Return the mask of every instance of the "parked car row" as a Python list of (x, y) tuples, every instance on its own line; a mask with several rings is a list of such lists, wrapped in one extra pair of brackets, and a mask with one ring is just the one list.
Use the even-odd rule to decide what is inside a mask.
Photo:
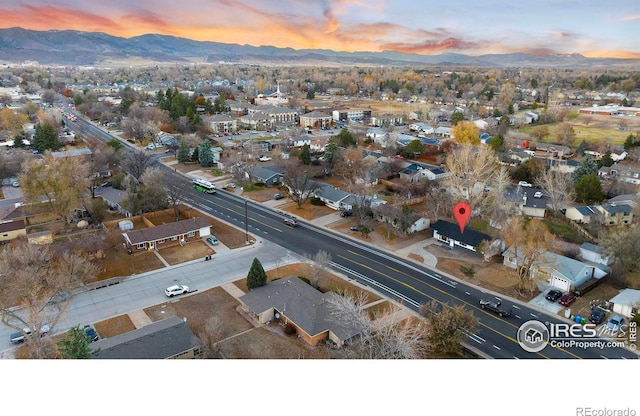
[(569, 293), (564, 294), (558, 290), (553, 289), (548, 291), (545, 297), (548, 301), (556, 303), (556, 300), (560, 304), (564, 306), (568, 306), (572, 304), (577, 298), (577, 296), (573, 294)]

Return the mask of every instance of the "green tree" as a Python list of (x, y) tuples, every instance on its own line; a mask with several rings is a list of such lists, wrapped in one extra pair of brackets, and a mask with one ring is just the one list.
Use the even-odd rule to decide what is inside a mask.
[(601, 160), (597, 163), (600, 167), (604, 166), (605, 167), (611, 167), (614, 163), (614, 161), (611, 155), (611, 151), (607, 149), (607, 151), (603, 156)]
[(306, 99), (312, 100), (315, 99), (315, 90), (311, 89), (308, 92), (307, 90)]
[(586, 155), (583, 160), (574, 171), (572, 174), (572, 178), (575, 184), (584, 176), (597, 173), (598, 169), (597, 163), (588, 155)]
[(591, 173), (581, 177), (575, 184), (575, 189), (576, 199), (585, 203), (601, 202), (603, 200), (604, 196), (601, 183), (596, 173)]
[(112, 148), (117, 151), (118, 150), (124, 148), (124, 146), (119, 140), (114, 138), (106, 142), (106, 145)]
[(420, 140), (416, 139), (414, 140), (413, 140), (406, 146), (405, 151), (406, 155), (413, 158), (417, 157), (420, 155), (424, 153), (424, 146)]
[(307, 165), (307, 166), (311, 165), (311, 156), (310, 147), (308, 144), (304, 144), (299, 156), (302, 164)]
[(204, 140), (199, 147), (199, 155), (200, 165), (203, 167), (208, 167), (212, 166), (214, 162), (214, 158), (211, 146), (211, 144), (208, 140)]
[(226, 111), (227, 107), (226, 99), (226, 95), (225, 93), (221, 93), (214, 101), (214, 105), (213, 110), (216, 113), (221, 113)]
[(247, 286), (250, 290), (254, 288), (260, 287), (266, 285), (267, 281), (267, 276), (262, 265), (258, 259), (254, 257), (251, 267), (247, 276)]
[(454, 111), (451, 115), (450, 120), (452, 125), (454, 126), (458, 124), (460, 122), (464, 120), (464, 114), (458, 111)]
[(352, 147), (357, 147), (357, 142), (351, 133), (347, 128), (343, 128), (339, 133), (330, 139), (330, 141), (334, 141), (338, 147), (345, 147), (343, 148)]
[(90, 342), (86, 337), (83, 329), (79, 326), (73, 326), (68, 332), (65, 338), (57, 342), (58, 350), (64, 359), (88, 359), (93, 357), (94, 353), (90, 347)]
[(180, 163), (184, 163), (189, 161), (190, 159), (190, 149), (188, 141), (185, 139), (181, 139), (179, 145), (177, 153), (177, 161)]
[(21, 134), (16, 134), (13, 139), (14, 143), (14, 148), (23, 148), (26, 146), (23, 140), (24, 140), (23, 135)]
[(199, 162), (199, 147), (195, 147), (192, 154), (191, 155), (191, 161), (195, 162)]
[(63, 146), (58, 139), (58, 135), (56, 129), (49, 124), (45, 123), (45, 124), (40, 123), (36, 126), (35, 133), (33, 143), (32, 145), (34, 149), (42, 153), (46, 150), (50, 150), (54, 151), (58, 150)]

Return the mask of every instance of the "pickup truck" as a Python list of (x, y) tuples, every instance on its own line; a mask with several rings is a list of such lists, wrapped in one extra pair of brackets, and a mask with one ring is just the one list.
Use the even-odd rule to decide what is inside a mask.
[(480, 307), (487, 310), (491, 311), (497, 314), (501, 317), (507, 317), (511, 315), (511, 310), (509, 309), (503, 308), (501, 302), (497, 301), (497, 302), (481, 299), (480, 302)]

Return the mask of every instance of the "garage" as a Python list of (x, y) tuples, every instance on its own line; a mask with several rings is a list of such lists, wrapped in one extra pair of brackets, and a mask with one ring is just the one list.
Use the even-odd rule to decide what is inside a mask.
[(569, 292), (570, 287), (570, 283), (568, 279), (563, 278), (555, 276), (554, 276), (551, 281), (551, 285), (556, 288), (564, 292)]

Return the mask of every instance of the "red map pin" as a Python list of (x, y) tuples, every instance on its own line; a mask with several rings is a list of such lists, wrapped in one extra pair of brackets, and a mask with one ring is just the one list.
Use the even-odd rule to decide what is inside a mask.
[(455, 204), (453, 208), (453, 214), (460, 228), (461, 233), (463, 233), (466, 226), (467, 222), (471, 215), (471, 206), (466, 202), (462, 201)]

